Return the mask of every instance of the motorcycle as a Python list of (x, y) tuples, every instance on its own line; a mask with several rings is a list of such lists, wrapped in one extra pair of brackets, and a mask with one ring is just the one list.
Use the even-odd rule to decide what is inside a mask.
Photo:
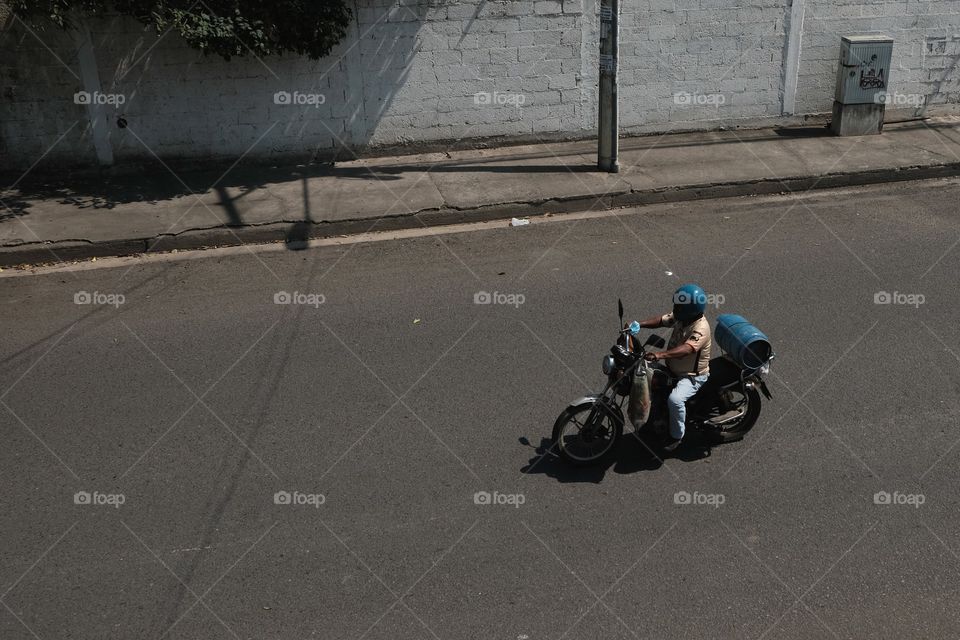
[[(629, 397), (628, 416), (637, 436), (650, 432), (661, 435), (666, 429), (666, 400), (671, 388), (671, 378), (665, 370), (651, 366), (645, 357), (647, 347), (662, 348), (664, 339), (652, 333), (642, 345), (638, 342), (639, 325), (633, 322), (633, 327), (621, 329), (616, 342), (602, 361), (602, 371), (609, 378), (602, 392), (577, 398), (557, 417), (552, 434), (553, 447), (563, 459), (576, 465), (596, 464), (611, 453), (623, 433), (625, 424), (623, 406)], [(715, 336), (725, 338), (717, 341), (727, 354), (710, 359), (708, 379), (687, 403), (686, 422), (686, 437), (702, 437), (709, 445), (741, 440), (757, 421), (761, 411), (761, 392), (768, 401), (772, 398), (762, 376), (768, 373), (774, 354), (766, 337), (740, 316), (727, 315), (719, 318)], [(619, 327), (623, 327), (623, 304), (618, 299)], [(730, 330), (730, 326), (740, 329), (739, 333)]]

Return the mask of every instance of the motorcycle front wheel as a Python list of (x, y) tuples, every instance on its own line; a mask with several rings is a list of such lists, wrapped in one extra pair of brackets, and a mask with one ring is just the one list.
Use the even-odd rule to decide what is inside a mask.
[(553, 447), (562, 458), (575, 465), (588, 465), (597, 463), (610, 454), (622, 434), (623, 428), (623, 417), (618, 415), (619, 411), (615, 406), (604, 406), (598, 399), (593, 402), (570, 406), (560, 414), (555, 423), (552, 435)]

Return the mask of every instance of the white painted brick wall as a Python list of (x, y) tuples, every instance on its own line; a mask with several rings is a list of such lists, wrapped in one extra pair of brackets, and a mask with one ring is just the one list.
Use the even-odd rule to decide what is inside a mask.
[(909, 0), (905, 2), (833, 0), (808, 0), (801, 57), (797, 96), (797, 113), (829, 111), (833, 103), (841, 34), (880, 33), (891, 36), (895, 40), (889, 89), (890, 93), (903, 96), (920, 95), (926, 103), (931, 105), (960, 102), (960, 1)]
[(42, 35), (49, 46), (59, 53), (62, 63), (47, 51), (32, 35), (20, 30), (11, 30), (0, 33), (0, 137), (0, 169), (11, 166), (26, 169), (40, 159), (50, 148), (74, 164), (90, 164), (96, 162), (93, 146), (88, 133), (85, 109), (73, 103), (73, 94), (81, 87), (78, 79), (79, 69), (70, 36), (55, 29)]
[[(299, 159), (330, 155), (338, 148), (437, 142), (488, 136), (529, 139), (590, 135), (596, 128), (598, 0), (467, 0), (438, 4), (415, 0), (356, 0), (356, 17), (345, 40), (325, 60), (311, 61), (292, 56), (226, 61), (191, 50), (171, 33), (160, 38), (131, 19), (113, 18), (91, 24), (103, 92), (123, 93), (127, 100), (119, 109), (108, 109), (110, 141), (117, 164), (145, 158), (249, 157)], [(622, 3), (620, 76), (621, 120), (625, 132), (701, 128), (781, 116), (790, 0), (633, 0)], [(960, 0), (808, 0), (799, 67), (796, 114), (829, 112), (841, 33), (883, 31), (896, 39), (892, 88), (899, 93), (924, 93), (932, 103), (960, 102)], [(95, 160), (85, 107), (73, 103), (73, 94), (82, 88), (73, 38), (53, 28), (41, 34), (44, 44), (15, 25), (0, 35), (0, 157), (7, 166), (26, 168), (42, 156), (63, 164), (92, 164)], [(323, 105), (287, 105), (273, 103), (275, 91), (324, 95)], [(129, 123), (127, 129), (116, 126), (119, 115)]]

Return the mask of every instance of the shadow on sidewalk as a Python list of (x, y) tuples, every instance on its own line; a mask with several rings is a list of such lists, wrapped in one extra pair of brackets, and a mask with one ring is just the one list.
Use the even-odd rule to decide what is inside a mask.
[[(11, 189), (0, 191), (0, 223), (13, 223), (43, 201), (46, 205), (62, 205), (64, 217), (74, 210), (107, 210), (136, 202), (159, 207), (177, 199), (187, 199), (176, 206), (189, 208), (195, 205), (210, 208), (228, 228), (245, 226), (243, 199), (252, 194), (276, 189), (295, 201), (298, 184), (303, 207), (285, 236), (288, 249), (305, 249), (318, 218), (311, 209), (311, 199), (322, 207), (331, 204), (325, 190), (336, 194), (339, 181), (397, 182), (412, 174), (463, 174), (465, 182), (475, 182), (478, 175), (535, 176), (595, 173), (595, 141), (585, 141), (457, 152), (434, 162), (438, 154), (353, 160), (332, 164), (294, 164), (279, 166), (244, 164), (235, 167), (225, 161), (207, 163), (204, 167), (174, 174), (159, 164), (134, 173), (30, 176)], [(788, 145), (790, 139), (833, 137), (823, 125), (746, 131), (680, 133), (623, 139), (620, 146), (626, 174), (630, 172), (630, 157), (654, 157), (658, 150), (693, 148), (719, 149), (711, 153), (727, 156), (721, 145), (775, 142)], [(958, 144), (956, 123), (916, 121), (891, 124), (886, 132), (927, 130), (951, 143)], [(0, 175), (0, 184), (11, 184), (15, 179)], [(192, 201), (204, 195), (203, 206)], [(51, 206), (52, 217), (62, 213)], [(288, 202), (289, 209), (296, 210), (296, 203)]]
[[(26, 180), (13, 189), (0, 192), (0, 197), (15, 214), (20, 215), (30, 208), (31, 201), (45, 199), (82, 209), (110, 209), (121, 204), (144, 202), (153, 204), (214, 191), (219, 195), (219, 205), (225, 209), (230, 225), (244, 224), (234, 205), (247, 194), (269, 185), (323, 178), (386, 181), (400, 180), (404, 174), (424, 172), (435, 173), (544, 174), (589, 173), (597, 171), (591, 157), (595, 152), (595, 141), (545, 145), (546, 151), (520, 147), (505, 147), (494, 155), (483, 157), (452, 158), (435, 162), (424, 160), (403, 161), (402, 157), (373, 158), (336, 164), (244, 165), (232, 168), (226, 161), (208, 163), (203, 170), (182, 171), (176, 177), (160, 165), (132, 174), (98, 176), (90, 174), (63, 177), (52, 175)], [(793, 138), (833, 137), (823, 125), (733, 132), (672, 133), (667, 135), (624, 138), (620, 144), (621, 154), (654, 150), (774, 141)], [(889, 124), (886, 132), (928, 129), (940, 135), (955, 132), (954, 123), (917, 121)], [(0, 175), (0, 184), (10, 184), (15, 178), (5, 180), (8, 176)], [(2, 210), (9, 219), (10, 211)]]
[[(305, 183), (313, 178), (336, 178), (387, 181), (399, 180), (406, 173), (503, 173), (507, 174), (544, 173), (588, 173), (597, 171), (594, 164), (585, 164), (580, 152), (556, 155), (528, 154), (474, 159), (402, 163), (369, 161), (361, 165), (350, 164), (340, 165), (321, 164), (288, 166), (251, 166), (234, 168), (225, 175), (215, 170), (183, 172), (176, 177), (161, 169), (144, 181), (144, 174), (119, 176), (59, 178), (47, 177), (37, 180), (26, 180), (11, 191), (4, 191), (1, 196), (11, 209), (14, 199), (29, 207), (29, 200), (54, 199), (59, 203), (83, 209), (109, 209), (121, 204), (136, 202), (158, 203), (176, 198), (198, 195), (214, 190), (223, 202), (239, 198), (228, 194), (228, 190), (239, 189), (241, 195), (269, 185), (301, 181)], [(557, 162), (534, 163), (538, 159), (551, 159)], [(570, 163), (563, 162), (564, 157), (570, 158)]]
[(405, 174), (426, 172), (433, 173), (552, 174), (595, 172), (595, 165), (586, 165), (579, 153), (567, 154), (570, 164), (563, 162), (563, 157), (548, 156), (554, 163), (536, 163), (545, 156), (538, 154), (513, 155), (502, 157), (442, 161), (438, 163), (418, 162), (405, 163), (368, 161), (362, 165), (354, 162), (343, 165), (247, 166), (225, 171), (221, 168), (184, 172), (176, 176), (158, 166), (157, 171), (144, 174), (115, 176), (47, 177), (23, 180), (15, 189), (0, 192), (0, 223), (26, 216), (34, 202), (46, 201), (81, 210), (110, 210), (118, 206), (134, 203), (162, 206), (166, 202), (181, 198), (196, 198), (212, 192), (217, 200), (207, 199), (207, 206), (221, 210), (227, 227), (240, 227), (246, 224), (238, 205), (243, 198), (272, 185), (280, 188), (299, 181), (304, 214), (304, 219), (294, 223), (288, 233), (287, 244), (290, 249), (305, 248), (314, 221), (311, 212), (311, 181), (324, 179), (387, 182), (401, 180)]

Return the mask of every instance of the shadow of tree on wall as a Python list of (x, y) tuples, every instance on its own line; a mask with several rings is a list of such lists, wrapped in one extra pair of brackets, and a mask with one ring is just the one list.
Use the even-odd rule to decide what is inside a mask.
[[(314, 222), (311, 212), (309, 179), (319, 176), (395, 181), (409, 166), (342, 168), (322, 164), (319, 159), (355, 159), (354, 151), (368, 146), (383, 118), (436, 118), (441, 92), (436, 60), (418, 52), (446, 49), (455, 37), (441, 29), (433, 30), (428, 12), (445, 4), (438, 0), (405, 0), (385, 6), (378, 0), (353, 0), (354, 19), (344, 42), (328, 57), (315, 62), (290, 56), (261, 59), (251, 56), (225, 62), (190, 49), (174, 34), (156, 34), (125, 17), (114, 16), (90, 24), (102, 93), (124, 95), (124, 103), (106, 105), (106, 120), (116, 168), (99, 174), (62, 175), (60, 168), (70, 166), (69, 146), (93, 147), (89, 130), (47, 150), (21, 184), (22, 175), (0, 176), (0, 189), (17, 181), (17, 188), (1, 191), (3, 221), (24, 215), (39, 198), (85, 211), (110, 210), (127, 203), (158, 204), (213, 191), (225, 227), (245, 225), (240, 201), (266, 185), (302, 181), (302, 220), (289, 230), (289, 247), (303, 242)], [(49, 50), (60, 71), (75, 78), (78, 91), (83, 87), (73, 39), (58, 31)], [(277, 104), (277, 92), (298, 92), (324, 94), (324, 105)], [(249, 157), (260, 163), (273, 154), (290, 163), (285, 167), (233, 166)], [(86, 123), (86, 106), (67, 102), (64, 115)], [(10, 40), (35, 37), (15, 23), (5, 35)], [(223, 140), (234, 140), (235, 153), (217, 154)], [(487, 2), (478, 2), (474, 20)], [(460, 43), (474, 21), (468, 19)], [(138, 176), (121, 174), (136, 169)]]
[[(354, 157), (355, 150), (367, 148), (383, 118), (416, 118), (437, 111), (439, 88), (435, 67), (439, 64), (419, 51), (438, 49), (437, 40), (447, 41), (450, 36), (432, 31), (429, 11), (445, 5), (439, 0), (403, 0), (385, 6), (378, 0), (353, 0), (354, 17), (345, 39), (326, 57), (316, 61), (290, 56), (257, 57), (252, 54), (226, 62), (185, 47), (175, 36), (131, 29), (128, 18), (115, 17), (92, 32), (104, 91), (123, 94), (128, 100), (112, 114), (111, 125), (123, 116), (125, 127), (110, 126), (110, 136), (116, 164), (171, 162), (260, 156), (262, 162), (276, 156), (291, 164)], [(404, 107), (394, 113), (398, 99)], [(188, 116), (179, 122), (179, 112)]]

